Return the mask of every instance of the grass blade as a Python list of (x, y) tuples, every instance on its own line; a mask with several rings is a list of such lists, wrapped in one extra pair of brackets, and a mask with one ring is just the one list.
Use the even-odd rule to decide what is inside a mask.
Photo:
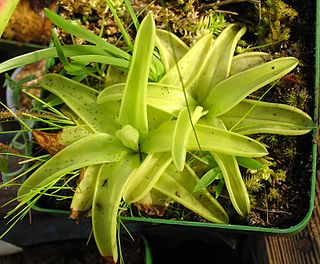
[(116, 10), (113, 6), (111, 2), (109, 0), (105, 0), (111, 12), (113, 17), (117, 24), (120, 30), (121, 34), (125, 41), (130, 51), (132, 51), (133, 45), (130, 36), (124, 27), (121, 20), (118, 15)]
[[(18, 67), (40, 61), (41, 60), (45, 60), (58, 57), (57, 51), (55, 47), (51, 48), (48, 48), (31, 52), (26, 54), (24, 54), (8, 60), (0, 64), (0, 73), (2, 73)], [(88, 45), (71, 45), (69, 46), (62, 46), (62, 49), (66, 57), (78, 56), (89, 55), (101, 55), (106, 56), (111, 55), (99, 47)]]
[(114, 57), (110, 56), (98, 55), (82, 55), (80, 56), (74, 56), (70, 57), (72, 60), (77, 62), (85, 64), (94, 63), (99, 63), (107, 65), (111, 65), (126, 70), (129, 68), (129, 61), (124, 59)]
[(136, 15), (129, 0), (124, 0), (124, 2), (129, 13), (135, 27), (137, 31), (138, 31), (140, 24)]
[(261, 163), (255, 159), (250, 158), (246, 157), (236, 157), (237, 162), (241, 167), (254, 170), (261, 169), (264, 167), (262, 163)]
[(194, 189), (193, 192), (197, 192), (204, 188), (208, 187), (214, 180), (219, 179), (220, 179), (221, 172), (219, 167), (215, 167), (204, 174), (200, 179)]
[(89, 42), (97, 45), (109, 52), (115, 56), (127, 59), (130, 59), (130, 55), (124, 51), (109, 43), (102, 39), (102, 38), (87, 30), (78, 25), (73, 24), (70, 22), (61, 17), (52, 11), (48, 9), (45, 9), (45, 14), (53, 23), (66, 32), (83, 39)]

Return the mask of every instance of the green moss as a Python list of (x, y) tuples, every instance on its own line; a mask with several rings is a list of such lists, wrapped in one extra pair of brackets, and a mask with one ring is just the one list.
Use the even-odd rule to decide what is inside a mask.
[(184, 1), (154, 1), (142, 0), (138, 3), (133, 5), (139, 10), (146, 8), (146, 12), (151, 12), (155, 18), (158, 28), (166, 29), (171, 31), (180, 37), (183, 41), (189, 45), (193, 43), (204, 34), (208, 32), (218, 35), (228, 24), (223, 13), (219, 13), (211, 8), (207, 9), (203, 9), (199, 1), (192, 0)]
[[(105, 0), (59, 0), (58, 2), (61, 7), (67, 12), (71, 14), (79, 14), (85, 17), (88, 17), (94, 13), (96, 13), (100, 16), (102, 17), (103, 15), (108, 9), (107, 5)], [(123, 0), (110, 0), (111, 3), (117, 8), (121, 7), (123, 3)]]
[(291, 24), (298, 15), (297, 11), (295, 10), (287, 4), (280, 0), (267, 0), (263, 1), (261, 10), (260, 11), (261, 17), (259, 25), (257, 34), (259, 38), (260, 45), (275, 43), (289, 39), (291, 31), (290, 26)]
[(272, 178), (277, 182), (285, 182), (287, 178), (287, 176), (286, 171), (282, 170), (283, 169), (278, 169), (274, 174), (273, 172)]
[(264, 158), (260, 158), (258, 161), (265, 165), (263, 168), (256, 170), (248, 170), (245, 177), (244, 181), (246, 186), (249, 193), (250, 202), (253, 209), (257, 208), (268, 209), (268, 203), (275, 202), (279, 199), (281, 199), (282, 193), (282, 189), (279, 187), (286, 181), (287, 177), (286, 170), (282, 169), (275, 169), (279, 164), (274, 160), (269, 157)]
[(269, 189), (269, 192), (267, 196), (268, 201), (272, 201), (277, 200), (281, 198), (281, 195), (278, 189), (272, 187), (272, 188)]
[[(256, 177), (248, 176), (250, 177), (246, 177), (245, 182), (246, 187), (249, 193), (259, 192), (264, 187), (264, 183), (263, 185), (262, 180)], [(251, 196), (253, 196), (252, 193)]]

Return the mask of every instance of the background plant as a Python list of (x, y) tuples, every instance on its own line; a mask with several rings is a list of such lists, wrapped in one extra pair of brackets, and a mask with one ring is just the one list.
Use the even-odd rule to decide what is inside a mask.
[(0, 38), (13, 12), (19, 1), (20, 0), (2, 0), (0, 4)]

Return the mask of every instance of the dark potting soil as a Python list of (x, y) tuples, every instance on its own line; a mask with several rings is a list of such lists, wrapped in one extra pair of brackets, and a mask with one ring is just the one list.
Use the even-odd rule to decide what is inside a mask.
[[(278, 145), (274, 148), (268, 149), (271, 157), (280, 161), (280, 166), (284, 165), (287, 171), (287, 177), (285, 182), (277, 186), (281, 194), (280, 198), (268, 203), (268, 208), (262, 209), (254, 208), (250, 220), (254, 225), (263, 226), (269, 226), (283, 228), (288, 228), (301, 222), (305, 217), (310, 207), (311, 176), (312, 172), (311, 164), (312, 160), (311, 151), (312, 145), (312, 136), (311, 133), (307, 135), (296, 137), (286, 137), (278, 136)], [(287, 3), (298, 11), (298, 17), (294, 21), (291, 27), (291, 34), (290, 41), (283, 47), (289, 56), (297, 56), (301, 63), (294, 74), (302, 78), (301, 83), (295, 86), (294, 79), (288, 81), (296, 89), (300, 89), (299, 85), (303, 85), (308, 93), (308, 102), (302, 106), (304, 111), (308, 112), (310, 116), (314, 116), (314, 100), (313, 96), (314, 92), (315, 54), (315, 9), (315, 1), (289, 0), (285, 3)], [(293, 155), (290, 154), (284, 155), (283, 151), (289, 148), (293, 144), (295, 145)], [(287, 96), (280, 93), (277, 95), (280, 100), (286, 101)], [(299, 52), (295, 51), (295, 45), (299, 45)], [(262, 199), (265, 194), (261, 194)]]

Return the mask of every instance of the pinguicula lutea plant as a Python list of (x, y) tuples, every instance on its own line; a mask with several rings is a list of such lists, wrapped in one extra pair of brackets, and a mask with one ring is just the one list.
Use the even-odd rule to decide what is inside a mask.
[[(245, 217), (250, 211), (249, 197), (238, 166), (245, 164), (254, 169), (262, 165), (254, 159), (268, 155), (267, 147), (250, 135), (268, 133), (284, 135), (300, 135), (308, 133), (313, 128), (313, 121), (307, 114), (296, 108), (286, 105), (247, 99), (250, 94), (267, 85), (272, 84), (298, 66), (298, 59), (291, 57), (272, 59), (269, 54), (258, 52), (249, 52), (234, 56), (237, 44), (247, 29), (237, 24), (229, 24), (216, 39), (210, 34), (205, 34), (192, 47), (188, 47), (177, 37), (168, 31), (156, 29), (153, 17), (150, 13), (139, 23), (134, 19), (137, 32), (134, 43), (128, 42), (128, 51), (122, 50), (74, 24), (70, 23), (47, 9), (46, 14), (53, 23), (68, 33), (86, 40), (94, 45), (61, 45), (57, 36), (53, 35), (54, 47), (24, 55), (0, 64), (1, 72), (44, 58), (59, 57), (65, 68), (61, 73), (49, 73), (43, 76), (40, 82), (41, 87), (51, 94), (52, 101), (47, 102), (42, 99), (36, 99), (49, 114), (37, 119), (32, 113), (27, 116), (45, 122), (45, 129), (51, 128), (59, 131), (48, 132), (32, 130), (37, 142), (46, 141), (43, 145), (52, 154), (44, 162), (38, 161), (37, 166), (19, 188), (17, 198), (18, 204), (8, 215), (20, 212), (12, 219), (18, 222), (43, 195), (53, 195), (80, 174), (80, 180), (75, 188), (71, 204), (71, 214), (73, 218), (89, 212), (92, 218), (93, 234), (101, 255), (111, 262), (118, 262), (117, 234), (120, 214), (125, 204), (143, 203), (152, 199), (155, 204), (159, 203), (158, 196), (178, 202), (207, 221), (217, 223), (228, 223), (228, 215), (221, 205), (207, 188), (218, 175), (222, 175), (233, 207), (240, 216)], [(199, 162), (205, 162), (200, 157), (209, 156), (214, 162), (207, 164), (207, 172), (200, 176), (188, 160), (188, 154), (199, 158)], [(107, 76), (97, 78), (107, 84), (98, 89), (82, 82), (87, 76), (94, 76), (105, 71)], [(23, 114), (10, 113), (23, 123)], [(60, 104), (52, 106), (53, 101)]]

